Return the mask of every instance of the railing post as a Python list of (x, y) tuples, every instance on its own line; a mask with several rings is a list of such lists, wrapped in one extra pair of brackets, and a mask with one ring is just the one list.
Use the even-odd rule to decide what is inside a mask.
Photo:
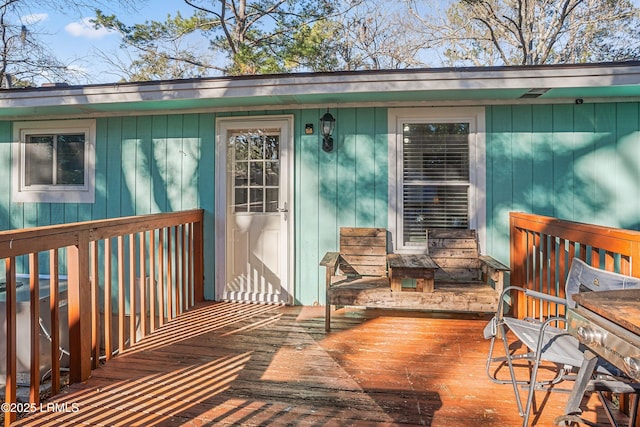
[(78, 245), (68, 247), (68, 301), (70, 360), (70, 382), (75, 383), (87, 380), (91, 373), (91, 348), (92, 341), (91, 334), (92, 330), (91, 309), (91, 290), (89, 280), (89, 230), (80, 230), (78, 234)]
[[(526, 249), (525, 234), (516, 224), (516, 220), (513, 213), (510, 213), (510, 268), (511, 272), (510, 283), (519, 286), (524, 286), (525, 277), (524, 273), (525, 263), (525, 253)], [(517, 293), (512, 295), (512, 300), (511, 309), (515, 318), (524, 313), (526, 301), (522, 298), (518, 298)]]

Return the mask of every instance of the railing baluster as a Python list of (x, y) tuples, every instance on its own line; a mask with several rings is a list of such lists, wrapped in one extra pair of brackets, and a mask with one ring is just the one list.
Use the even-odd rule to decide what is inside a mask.
[(129, 347), (133, 346), (136, 342), (136, 312), (137, 308), (136, 287), (136, 267), (135, 234), (129, 234), (129, 308)]
[(156, 277), (155, 273), (156, 265), (155, 238), (155, 230), (150, 230), (149, 235), (149, 258), (150, 262), (149, 265), (149, 295), (150, 317), (150, 331), (151, 333), (156, 330), (156, 298), (157, 300), (156, 291)]
[[(60, 310), (59, 287), (59, 260), (58, 249), (52, 249), (49, 251), (50, 263), (49, 271), (50, 279), (50, 306), (51, 332), (51, 351), (52, 359), (51, 374), (52, 394), (54, 395), (58, 393), (60, 389), (60, 358), (58, 357), (60, 350)], [(69, 325), (64, 325), (66, 329)]]
[(188, 270), (187, 265), (187, 259), (186, 236), (186, 225), (181, 225), (180, 227), (181, 231), (180, 235), (181, 241), (181, 269), (182, 299), (182, 312), (186, 312), (189, 308), (190, 301), (188, 289), (187, 274)]
[(147, 333), (147, 307), (146, 294), (147, 284), (146, 261), (146, 245), (145, 232), (140, 232), (139, 235), (139, 286), (138, 286), (140, 294), (139, 295), (140, 299), (139, 303), (140, 311), (140, 325), (141, 337), (144, 338)]
[(174, 276), (175, 290), (175, 313), (177, 317), (182, 312), (181, 308), (182, 296), (181, 288), (182, 290), (181, 281), (181, 267), (180, 262), (181, 258), (180, 253), (181, 249), (179, 235), (179, 229), (182, 227), (179, 225), (174, 226), (174, 242), (175, 246), (174, 251), (174, 258), (175, 272)]
[(158, 310), (159, 316), (159, 325), (160, 327), (164, 325), (165, 315), (165, 301), (166, 301), (164, 289), (165, 289), (165, 276), (164, 272), (165, 270), (164, 266), (165, 252), (164, 248), (165, 240), (165, 229), (161, 227), (158, 231), (158, 273), (159, 271), (158, 280), (158, 284), (159, 306)]
[(112, 334), (112, 282), (112, 268), (111, 255), (112, 257), (111, 240), (109, 237), (104, 240), (104, 287), (103, 291), (104, 299), (104, 326), (103, 330), (105, 353), (105, 360), (107, 361), (111, 359), (111, 355), (113, 351)]
[(121, 353), (125, 351), (125, 279), (124, 281), (125, 273), (124, 268), (125, 264), (124, 249), (124, 236), (118, 236), (118, 264), (117, 268), (118, 270), (118, 352)]
[(30, 290), (30, 322), (31, 326), (30, 337), (31, 352), (30, 357), (30, 381), (29, 402), (38, 405), (40, 402), (39, 396), (40, 380), (40, 372), (39, 321), (40, 317), (39, 306), (39, 276), (38, 253), (29, 253), (29, 268), (30, 278), (29, 282)]
[(171, 228), (167, 228), (167, 277), (166, 281), (167, 297), (167, 319), (170, 321), (173, 317), (173, 296), (172, 255), (172, 237)]
[(97, 242), (93, 241), (90, 244), (90, 260), (91, 258), (90, 272), (92, 316), (91, 315), (92, 329), (92, 369), (99, 367), (100, 347), (100, 342), (101, 340), (99, 322), (100, 322), (99, 315), (100, 311), (99, 304), (99, 298), (98, 253), (98, 246)]

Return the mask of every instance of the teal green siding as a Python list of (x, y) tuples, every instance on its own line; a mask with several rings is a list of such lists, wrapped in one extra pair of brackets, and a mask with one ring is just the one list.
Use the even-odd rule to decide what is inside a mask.
[(317, 130), (319, 123), (319, 118), (326, 110), (303, 110), (296, 113), (295, 181), (296, 269), (296, 302), (302, 304), (324, 304), (324, 273), (318, 264), (324, 253), (338, 249), (338, 231), (341, 226), (381, 227), (386, 228), (388, 219), (388, 153), (387, 108), (345, 108), (331, 111), (336, 119), (336, 128), (334, 134), (334, 150), (328, 154), (321, 149), (321, 138), (316, 130), (314, 135), (304, 135), (304, 125), (311, 122)]
[(508, 212), (520, 211), (609, 226), (640, 230), (640, 124), (638, 103), (613, 103), (585, 104), (580, 105), (568, 104), (557, 105), (503, 106), (487, 107), (487, 251), (503, 261), (508, 261)]
[[(483, 250), (505, 262), (509, 260), (508, 212), (523, 211), (566, 219), (640, 230), (640, 104), (624, 103), (487, 106), (486, 111), (486, 175), (487, 243)], [(75, 221), (201, 208), (205, 209), (205, 252), (206, 298), (213, 298), (215, 152), (215, 113), (97, 118), (96, 153), (96, 196), (94, 204), (17, 204), (10, 201), (11, 168), (0, 168), (0, 229), (19, 228)], [(225, 113), (224, 116), (292, 114), (294, 118), (294, 190), (295, 302), (301, 305), (324, 304), (324, 273), (318, 264), (324, 253), (338, 249), (338, 231), (341, 226), (388, 227), (389, 206), (388, 199), (388, 109), (368, 107), (331, 109), (337, 122), (332, 153), (322, 151), (318, 118), (327, 110), (319, 109)], [(11, 165), (12, 122), (0, 122), (0, 162)], [(310, 135), (305, 134), (305, 124), (312, 124), (316, 131)]]

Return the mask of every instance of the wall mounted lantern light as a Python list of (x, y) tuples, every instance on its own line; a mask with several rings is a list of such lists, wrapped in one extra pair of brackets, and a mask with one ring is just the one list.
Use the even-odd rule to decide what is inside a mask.
[(327, 112), (322, 116), (320, 120), (321, 124), (321, 132), (323, 139), (322, 147), (325, 152), (331, 152), (333, 149), (333, 138), (331, 137), (334, 130), (336, 121), (334, 117), (330, 113), (327, 108)]

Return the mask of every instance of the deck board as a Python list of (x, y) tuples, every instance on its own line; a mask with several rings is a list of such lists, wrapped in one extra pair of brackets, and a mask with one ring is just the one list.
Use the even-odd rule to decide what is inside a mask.
[[(345, 308), (336, 312), (331, 333), (324, 333), (323, 307), (287, 307), (225, 303), (205, 304), (172, 321), (132, 349), (94, 370), (89, 381), (68, 387), (59, 395), (44, 404), (70, 409), (36, 412), (17, 421), (16, 425), (27, 426), (68, 425), (176, 426), (285, 425), (307, 426), (368, 425), (441, 426), (464, 425), (500, 426), (521, 424), (510, 386), (493, 384), (485, 377), (484, 366), (488, 343), (481, 336), (486, 319), (478, 316)], [(543, 412), (535, 417), (535, 425), (552, 426), (554, 418), (562, 413), (567, 394), (540, 394), (538, 402), (545, 401)], [(593, 397), (586, 402), (587, 418), (593, 421), (606, 422), (598, 400)]]

